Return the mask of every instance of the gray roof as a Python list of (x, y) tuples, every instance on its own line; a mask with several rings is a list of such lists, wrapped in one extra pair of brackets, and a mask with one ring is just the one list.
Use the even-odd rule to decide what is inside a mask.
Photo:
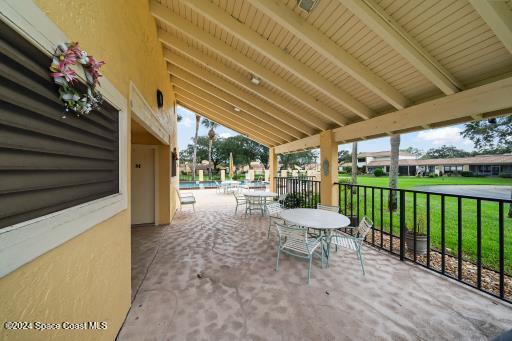
[[(508, 164), (512, 164), (512, 154), (501, 154), (499, 155), (482, 155), (471, 157), (460, 158), (440, 159), (405, 159), (399, 160), (399, 165), (404, 166), (416, 166), (439, 165), (475, 165), (486, 164), (493, 165)], [(367, 164), (368, 167), (390, 166), (390, 160), (379, 160), (377, 161), (372, 161)]]

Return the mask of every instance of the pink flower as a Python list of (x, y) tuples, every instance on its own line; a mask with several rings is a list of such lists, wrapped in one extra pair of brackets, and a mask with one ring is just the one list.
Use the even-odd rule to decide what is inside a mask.
[(75, 80), (77, 75), (75, 71), (69, 68), (65, 68), (63, 71), (62, 68), (59, 72), (55, 72), (51, 73), (50, 74), (51, 77), (56, 78), (63, 77), (67, 82), (71, 82)]
[(78, 42), (73, 42), (69, 44), (69, 49), (73, 54), (74, 52), (75, 56), (79, 57), (82, 51), (81, 50)]
[(91, 74), (94, 80), (99, 83), (97, 80), (98, 78), (102, 76), (100, 72), (99, 73), (99, 68), (105, 64), (105, 62), (103, 61), (96, 61), (94, 57), (93, 56), (89, 56), (89, 65), (88, 70)]

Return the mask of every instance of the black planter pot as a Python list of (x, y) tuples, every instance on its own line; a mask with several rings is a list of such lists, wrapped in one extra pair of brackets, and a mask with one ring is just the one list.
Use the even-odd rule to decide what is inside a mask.
[(354, 226), (352, 227), (358, 226), (359, 222), (359, 220), (357, 216), (348, 216), (348, 217), (350, 220), (350, 226)]

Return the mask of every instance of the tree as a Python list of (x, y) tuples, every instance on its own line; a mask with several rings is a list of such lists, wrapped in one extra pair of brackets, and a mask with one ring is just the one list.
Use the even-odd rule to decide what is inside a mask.
[(404, 150), (409, 153), (412, 154), (418, 158), (421, 158), (423, 154), (423, 151), (420, 149), (413, 147), (409, 147)]
[(196, 120), (195, 128), (194, 145), (193, 151), (192, 170), (192, 180), (195, 181), (196, 170), (197, 164), (197, 144), (198, 138), (199, 126), (201, 118), (201, 116), (196, 114), (195, 118)]
[[(461, 133), (462, 136), (471, 140), (479, 152), (486, 153), (492, 153), (498, 151), (502, 153), (512, 152), (512, 115), (501, 117), (495, 119), (472, 122), (466, 124), (464, 129)], [(512, 203), (509, 206), (508, 218), (512, 218)], [(512, 191), (511, 193), (511, 200), (512, 198)]]
[(464, 125), (464, 129), (461, 133), (462, 136), (471, 140), (474, 144), (479, 153), (492, 154), (512, 153), (512, 115), (509, 116), (501, 117), (494, 119), (471, 122)]
[[(400, 134), (395, 134), (390, 137), (391, 153), (390, 165), (389, 178), (389, 187), (392, 189), (397, 189), (398, 182), (399, 166), (399, 158), (400, 138)], [(398, 205), (397, 202), (397, 192), (392, 190), (389, 196), (389, 210), (396, 210)]]
[[(198, 161), (203, 160), (207, 160), (209, 155), (209, 138), (206, 136), (198, 136), (198, 140), (197, 144), (196, 155)], [(219, 155), (220, 145), (223, 142), (222, 139), (215, 139), (212, 145), (212, 150), (211, 154), (213, 167), (215, 168), (218, 164), (223, 162)], [(180, 151), (180, 160), (183, 162), (187, 162), (191, 163), (193, 159), (194, 148), (194, 144), (192, 143), (185, 148)]]
[(451, 158), (466, 157), (470, 155), (470, 153), (452, 146), (443, 145), (443, 146), (436, 148), (431, 148), (423, 155), (422, 159), (438, 159)]
[(344, 163), (351, 162), (351, 157), (352, 159), (351, 153), (347, 150), (342, 150), (338, 151), (338, 162), (340, 165)]
[(313, 163), (318, 156), (315, 151), (308, 150), (310, 151), (305, 151), (296, 153), (284, 154), (279, 155), (280, 163), (283, 169), (291, 168), (294, 166), (304, 167), (305, 165)]
[(357, 142), (353, 142), (352, 145), (352, 153), (351, 157), (352, 161), (351, 173), (352, 177), (352, 184), (357, 184), (357, 177), (358, 169), (357, 158), (358, 152), (357, 150), (358, 144)]
[(208, 158), (209, 164), (208, 169), (209, 175), (209, 179), (212, 179), (212, 167), (211, 169), (212, 161), (212, 145), (214, 140), (216, 136), (215, 128), (219, 126), (216, 122), (203, 118), (202, 123), (206, 128), (209, 128), (208, 134), (209, 142), (209, 147)]

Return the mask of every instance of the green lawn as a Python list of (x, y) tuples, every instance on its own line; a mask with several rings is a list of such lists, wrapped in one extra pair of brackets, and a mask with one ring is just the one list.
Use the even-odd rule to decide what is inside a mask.
[[(433, 178), (425, 177), (401, 176), (399, 178), (398, 187), (402, 189), (412, 189), (417, 186), (436, 185), (451, 185), (455, 184), (466, 185), (505, 185), (512, 186), (512, 179), (508, 178), (490, 177), (437, 177)], [(363, 185), (383, 187), (388, 187), (389, 178), (386, 176), (381, 177), (367, 176), (358, 176), (358, 184)], [(348, 180), (351, 178), (347, 176), (340, 176), (340, 180)]]
[[(482, 265), (489, 268), (499, 270), (499, 241), (498, 226), (499, 208), (498, 203), (482, 200), (481, 205)], [(465, 259), (473, 261), (477, 260), (477, 200), (462, 199), (462, 252)], [(364, 190), (362, 187), (359, 194), (359, 216), (365, 215), (365, 203), (366, 201), (366, 215), (374, 218), (375, 225), (379, 230), (382, 225), (384, 231), (390, 232), (391, 213), (388, 209), (388, 190), (383, 190), (382, 220), (380, 216), (381, 206), (380, 189), (374, 189), (374, 204), (372, 212), (372, 190), (367, 188), (365, 201)], [(512, 179), (498, 178), (443, 177), (438, 178), (399, 177), (398, 186), (403, 189), (411, 189), (422, 185), (453, 184), (512, 185)], [(456, 256), (458, 248), (458, 205), (457, 198), (445, 196), (445, 244), (448, 252)], [(437, 249), (441, 248), (441, 195), (430, 194), (431, 246)], [(504, 205), (503, 209), (505, 233), (505, 271), (512, 276), (512, 219), (507, 217), (508, 205)], [(388, 177), (359, 176), (358, 185), (388, 187)], [(413, 226), (414, 208), (414, 193), (406, 193), (406, 226)], [(416, 207), (417, 217), (422, 216), (426, 219), (426, 194), (416, 194)], [(392, 215), (392, 234), (399, 237), (400, 213), (395, 211)], [(345, 200), (344, 192), (340, 192), (340, 203), (343, 211)], [(358, 202), (354, 194), (354, 212), (357, 211), (356, 203)], [(347, 202), (350, 202), (350, 194), (347, 194)]]

